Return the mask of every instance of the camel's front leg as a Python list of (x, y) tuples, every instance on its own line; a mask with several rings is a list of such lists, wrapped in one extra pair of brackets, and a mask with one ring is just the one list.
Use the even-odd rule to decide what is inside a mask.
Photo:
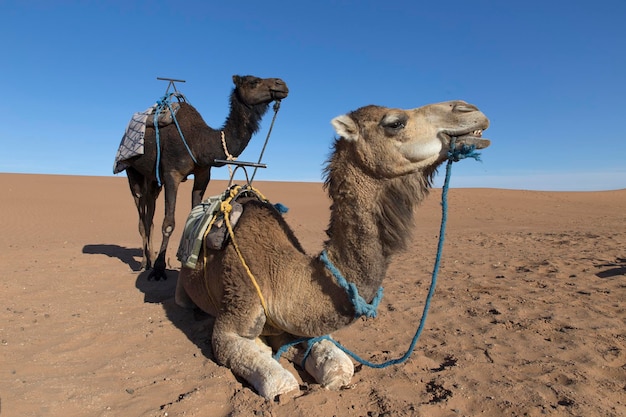
[(349, 384), (354, 374), (354, 366), (349, 356), (340, 349), (330, 340), (323, 339), (313, 345), (305, 362), (306, 371), (310, 374), (325, 388), (333, 390), (337, 390)]
[[(325, 339), (314, 342), (304, 363), (305, 370), (321, 385), (325, 388), (332, 390), (337, 390), (349, 384), (354, 374), (354, 366), (352, 361), (349, 356), (340, 349), (332, 342), (332, 341)], [(307, 347), (307, 343), (300, 343), (288, 349), (282, 356), (297, 365), (301, 367)], [(277, 350), (282, 346), (296, 340), (292, 335), (283, 334), (283, 335), (268, 337), (268, 339), (274, 349)]]
[(267, 399), (272, 400), (277, 396), (299, 388), (299, 384), (293, 375), (272, 358), (271, 350), (259, 345), (257, 338), (260, 334), (265, 322), (264, 310), (260, 308), (255, 311), (253, 315), (242, 323), (241, 316), (228, 313), (220, 314), (215, 321), (212, 340), (214, 353), (218, 361), (229, 368), (233, 373), (249, 382), (259, 394)]
[(170, 237), (174, 231), (175, 225), (175, 211), (178, 188), (183, 178), (177, 173), (166, 173), (163, 177), (165, 192), (165, 213), (162, 228), (162, 243), (151, 273), (148, 278), (156, 280), (167, 279), (165, 271), (166, 267), (166, 252)]
[(202, 200), (207, 187), (210, 180), (210, 167), (206, 167), (204, 168), (199, 168), (194, 171), (194, 180), (192, 192), (192, 208), (199, 204)]

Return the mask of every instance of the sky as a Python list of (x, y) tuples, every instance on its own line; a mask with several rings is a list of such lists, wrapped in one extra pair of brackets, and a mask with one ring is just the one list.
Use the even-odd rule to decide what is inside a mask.
[[(626, 188), (625, 142), (626, 78), (626, 0), (433, 1), (344, 1), (318, 0), (314, 2), (284, 1), (82, 1), (0, 1), (0, 31), (4, 42), (0, 54), (0, 82), (3, 98), (0, 102), (0, 172), (100, 176), (112, 176), (114, 157), (131, 115), (152, 105), (164, 94), (168, 84), (155, 78), (168, 77), (187, 81), (176, 85), (212, 128), (221, 127), (227, 115), (233, 74), (283, 78), (291, 90), (283, 102), (262, 160), (269, 167), (258, 171), (254, 180), (323, 181), (322, 171), (335, 135), (330, 119), (369, 104), (409, 109), (432, 103), (460, 99), (477, 105), (492, 123), (484, 134), (493, 144), (482, 152), (482, 161), (464, 160), (454, 165), (450, 186), (557, 191), (594, 191)], [(240, 160), (257, 162), (271, 119), (271, 109)], [(226, 167), (212, 169), (212, 178), (228, 179)], [(445, 171), (442, 167), (434, 185), (441, 186)]]

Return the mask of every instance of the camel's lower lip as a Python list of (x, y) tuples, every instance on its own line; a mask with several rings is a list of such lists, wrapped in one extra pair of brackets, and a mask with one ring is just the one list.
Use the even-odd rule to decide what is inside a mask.
[(491, 144), (490, 140), (470, 135), (463, 135), (465, 136), (455, 137), (455, 143), (456, 147), (464, 145), (469, 146), (473, 146), (477, 149), (482, 149), (487, 148)]
[(458, 148), (463, 145), (468, 146), (474, 146), (475, 149), (482, 149), (487, 148), (491, 144), (490, 140), (483, 138), (482, 135), (483, 129), (478, 129), (470, 132), (457, 134), (443, 133), (444, 137), (445, 137), (444, 142), (450, 144), (453, 136), (455, 140), (455, 147)]
[(283, 99), (287, 97), (288, 95), (288, 91), (272, 90), (271, 89), (272, 96), (273, 98), (278, 99)]

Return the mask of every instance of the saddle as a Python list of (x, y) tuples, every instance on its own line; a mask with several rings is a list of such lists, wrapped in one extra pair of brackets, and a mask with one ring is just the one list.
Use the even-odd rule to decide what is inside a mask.
[(234, 228), (243, 212), (243, 205), (237, 202), (242, 197), (254, 197), (260, 201), (268, 202), (261, 194), (250, 186), (233, 185), (220, 194), (209, 197), (193, 208), (187, 218), (177, 253), (177, 257), (185, 267), (196, 269), (199, 256), (204, 242), (207, 244), (207, 249), (218, 250), (223, 250), (229, 240), (229, 232), (226, 224), (224, 208), (230, 206), (229, 219), (230, 225)]
[[(158, 113), (156, 125), (160, 128), (164, 127), (175, 122), (175, 116), (180, 108), (180, 102), (187, 102), (183, 94), (177, 92), (164, 97), (161, 101), (142, 112), (138, 112), (134, 113), (121, 140), (114, 162), (113, 169), (113, 173), (116, 174), (126, 169), (129, 165), (126, 161), (135, 156), (144, 154), (144, 139), (146, 127), (150, 127), (155, 128), (155, 115)], [(175, 98), (179, 101), (171, 103), (171, 97)]]
[[(169, 107), (165, 106), (161, 108), (158, 114), (157, 121), (158, 127), (164, 127), (173, 123), (176, 114), (180, 107), (180, 102), (174, 102), (170, 104), (171, 112)], [(156, 108), (156, 104), (152, 109), (152, 113), (147, 117), (146, 122), (146, 127), (155, 127), (155, 118), (154, 116)]]

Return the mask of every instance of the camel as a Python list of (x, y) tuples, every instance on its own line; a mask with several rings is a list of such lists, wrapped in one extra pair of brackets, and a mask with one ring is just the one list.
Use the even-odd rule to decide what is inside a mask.
[(277, 77), (264, 79), (253, 76), (243, 76), (233, 75), (234, 86), (230, 96), (230, 112), (222, 128), (216, 130), (208, 126), (194, 107), (185, 102), (181, 102), (176, 117), (183, 135), (197, 163), (193, 159), (182, 140), (175, 124), (159, 128), (161, 148), (160, 163), (160, 176), (165, 189), (165, 212), (162, 227), (162, 243), (155, 261), (153, 262), (152, 242), (153, 222), (156, 201), (162, 187), (157, 183), (156, 170), (157, 153), (154, 127), (147, 126), (144, 138), (145, 153), (125, 161), (129, 165), (126, 169), (129, 184), (139, 215), (139, 231), (143, 241), (143, 256), (141, 267), (146, 270), (153, 268), (149, 275), (148, 279), (158, 280), (167, 278), (165, 271), (166, 266), (165, 257), (169, 239), (175, 227), (175, 210), (177, 193), (180, 183), (186, 180), (188, 175), (193, 174), (192, 207), (200, 203), (210, 179), (210, 170), (212, 166), (223, 166), (224, 164), (214, 163), (216, 159), (226, 160), (240, 155), (258, 129), (262, 118), (272, 101), (287, 98), (288, 88), (285, 82)]
[[(182, 267), (177, 283), (175, 301), (184, 308), (198, 308), (215, 317), (212, 340), (215, 359), (245, 380), (262, 396), (269, 400), (299, 388), (297, 379), (272, 356), (272, 352), (287, 342), (327, 335), (355, 321), (361, 312), (331, 272), (333, 268), (354, 286), (362, 300), (373, 306), (393, 255), (405, 249), (412, 225), (414, 208), (427, 196), (437, 167), (447, 159), (452, 136), (456, 146), (472, 145), (477, 149), (489, 147), (490, 141), (481, 137), (490, 122), (476, 107), (463, 101), (450, 101), (407, 110), (370, 105), (333, 119), (332, 123), (338, 136), (326, 166), (324, 187), (332, 200), (330, 219), (323, 251), (317, 257), (306, 254), (285, 220), (269, 203), (254, 199), (241, 203), (244, 209), (234, 229), (233, 237), (223, 250), (207, 250), (196, 269)], [(309, 347), (297, 343), (283, 355), (297, 365), (304, 359), (304, 368), (319, 383), (330, 390), (349, 384), (355, 369), (350, 358), (329, 339), (320, 339)], [(258, 291), (243, 266), (234, 241), (258, 286)]]

